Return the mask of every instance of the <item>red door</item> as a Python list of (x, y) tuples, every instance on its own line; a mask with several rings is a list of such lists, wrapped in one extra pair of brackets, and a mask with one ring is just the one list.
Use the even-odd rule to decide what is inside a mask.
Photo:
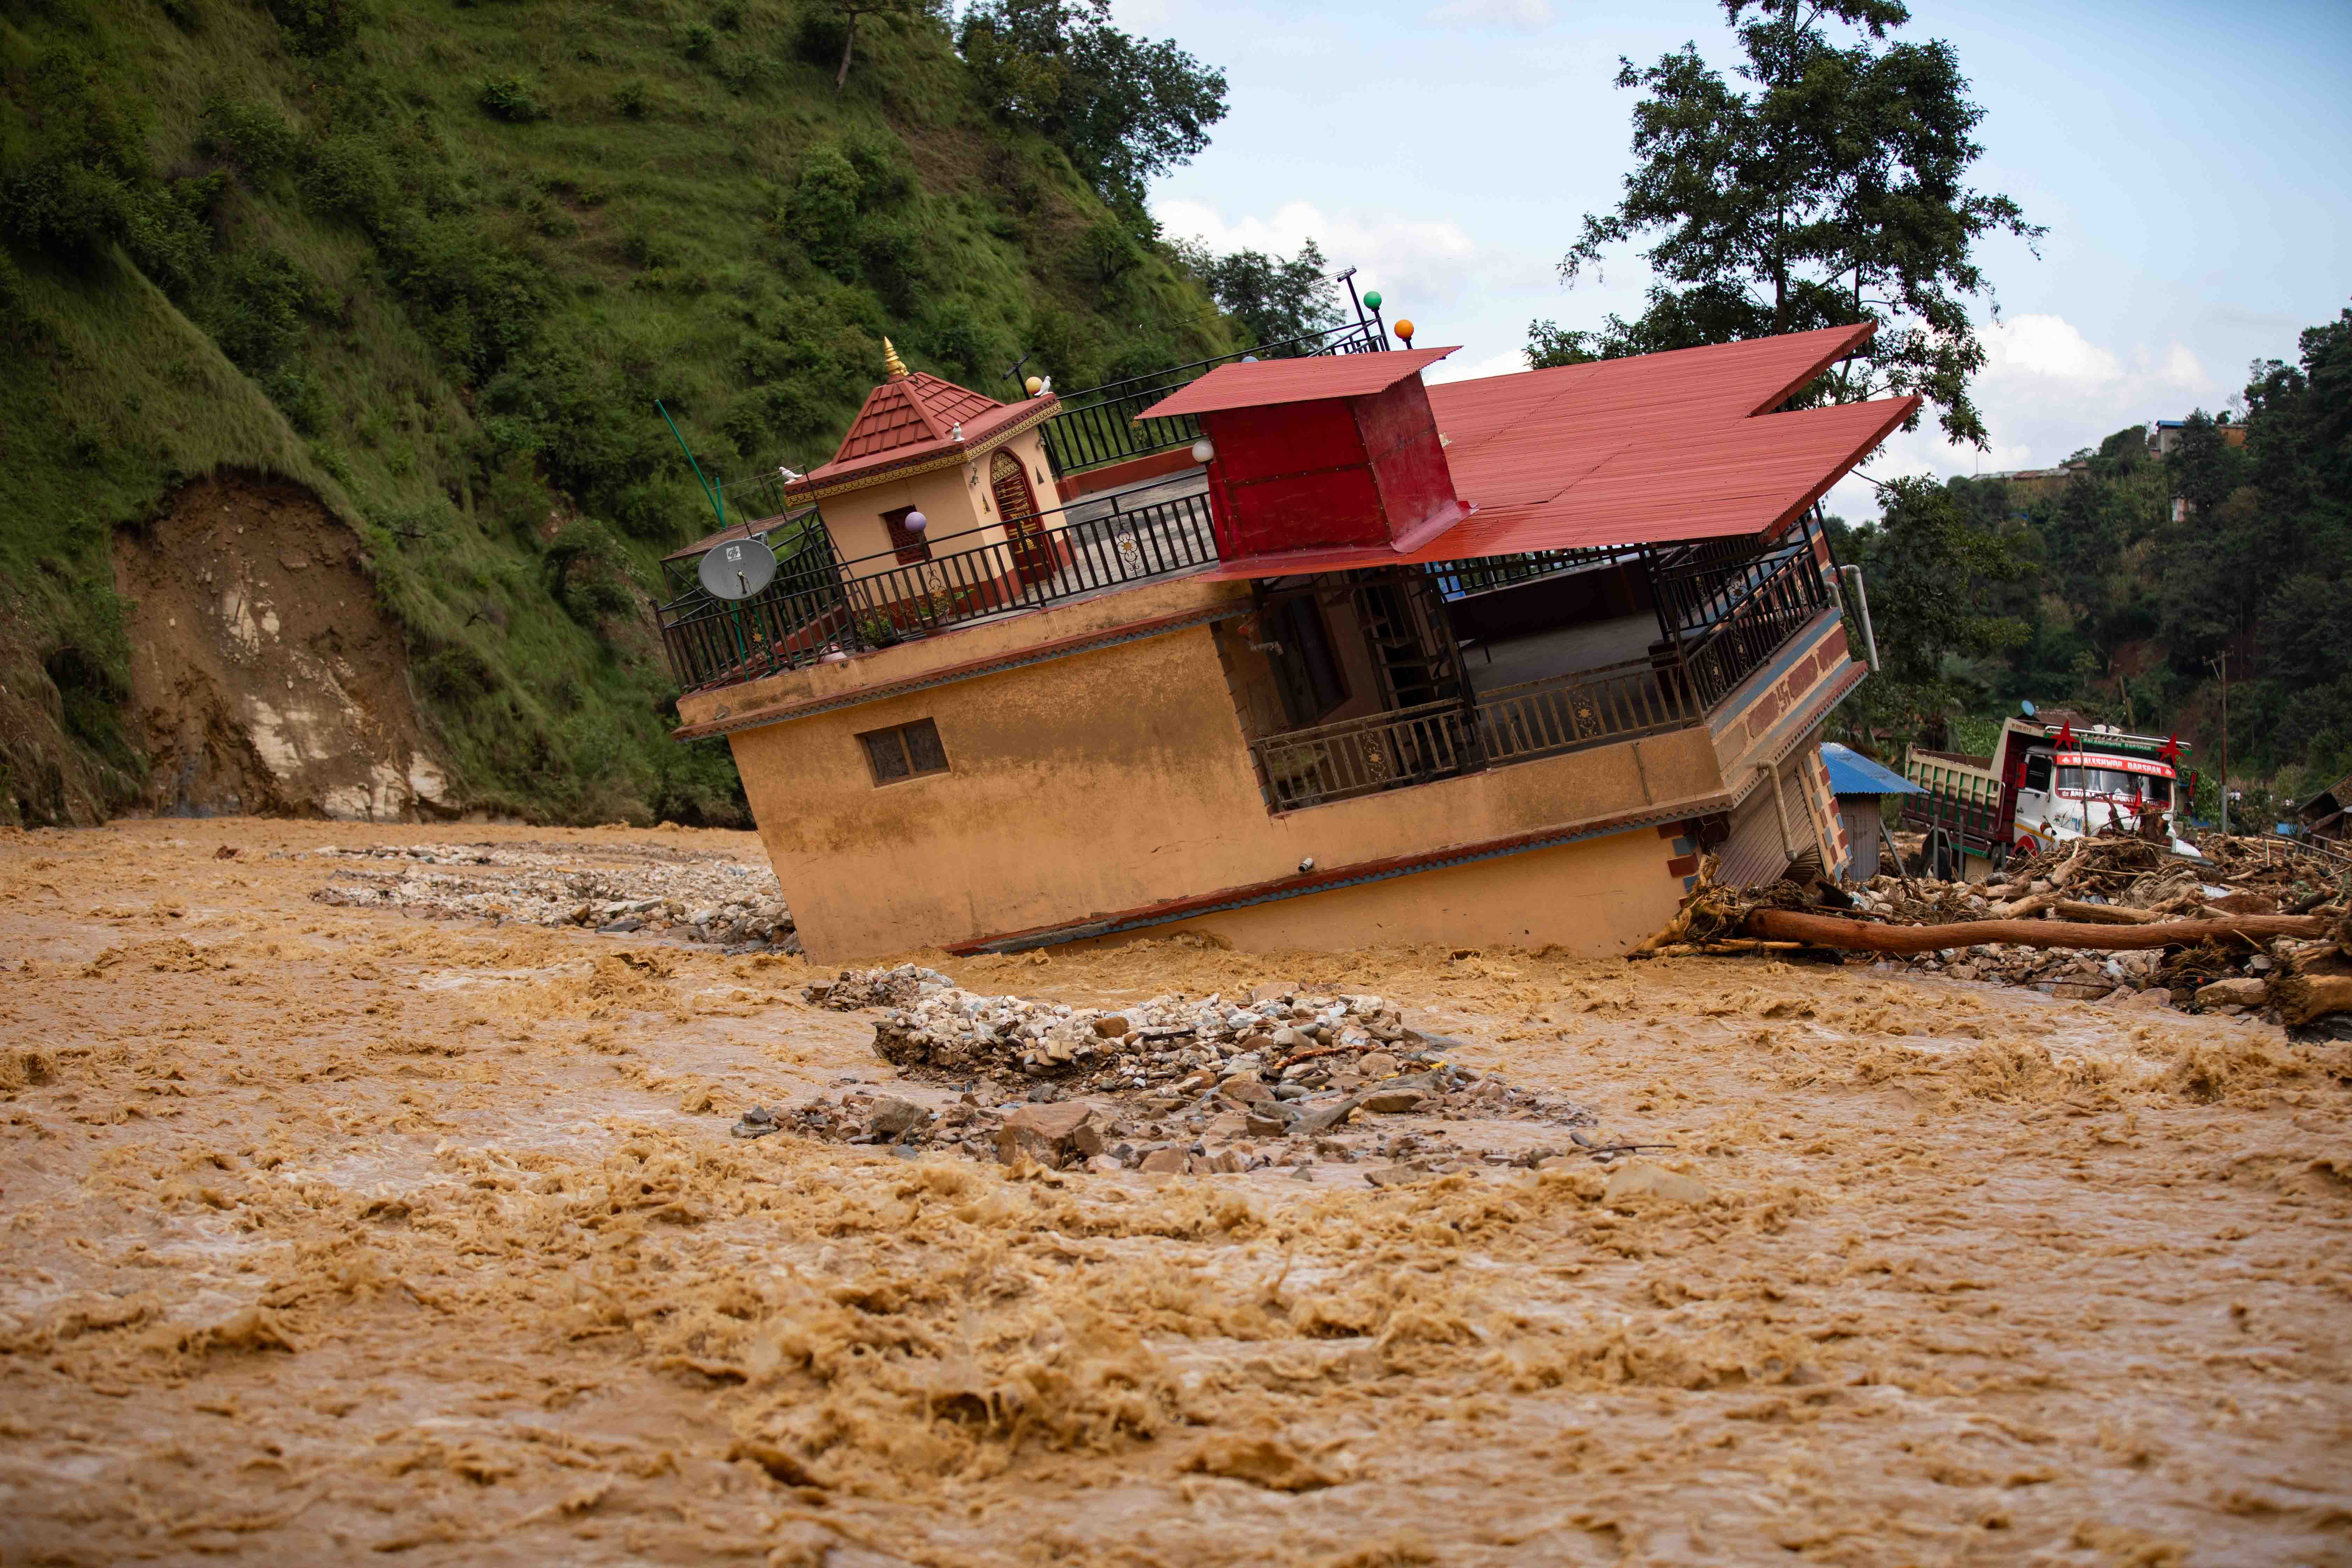
[(991, 488), (997, 510), (1010, 538), (1013, 567), (1018, 582), (1024, 586), (1050, 578), (1055, 571), (1053, 546), (1038, 511), (1035, 496), (1021, 462), (1008, 451), (999, 450), (991, 464)]

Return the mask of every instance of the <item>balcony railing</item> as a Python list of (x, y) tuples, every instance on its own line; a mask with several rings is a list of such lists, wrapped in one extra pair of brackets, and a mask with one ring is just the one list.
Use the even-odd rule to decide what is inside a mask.
[(1066, 395), (1061, 409), (1043, 426), (1044, 441), (1058, 475), (1164, 450), (1196, 440), (1201, 433), (1197, 420), (1189, 416), (1137, 422), (1135, 416), (1218, 366), (1249, 358), (1268, 359), (1385, 351), (1390, 344), (1379, 321), (1374, 318)]
[(659, 610), (662, 637), (682, 692), (730, 683), (886, 646), (1010, 610), (1034, 607), (1216, 561), (1207, 497), (1198, 493), (1133, 504), (1116, 492), (1068, 509), (924, 542), (925, 559), (908, 561), (897, 551), (782, 574), (763, 593), (740, 602), (717, 600), (697, 588)]
[(1286, 811), (1693, 726), (1832, 605), (1810, 546), (1778, 552), (1761, 573), (1739, 572), (1743, 584), (1715, 598), (1715, 620), (1690, 636), (1659, 642), (1649, 658), (1570, 673), (1482, 693), (1261, 738), (1250, 747), (1269, 808)]
[(1646, 660), (1573, 673), (1480, 694), (1473, 704), (1450, 700), (1268, 737), (1251, 743), (1263, 787), (1274, 810), (1286, 811), (1478, 771), (1486, 766), (1532, 760), (1683, 728), (1698, 721), (1683, 682)]
[(1754, 568), (1739, 571), (1731, 585), (1713, 596), (1708, 607), (1711, 618), (1696, 629), (1676, 638), (1672, 656), (1694, 690), (1699, 710), (1712, 709), (1767, 660), (1796, 633), (1835, 603), (1808, 537), (1801, 543), (1775, 552)]
[(1473, 736), (1471, 712), (1459, 701), (1445, 700), (1265, 738), (1252, 742), (1251, 750), (1270, 804), (1275, 810), (1285, 811), (1454, 776), (1482, 765)]
[(1503, 763), (1536, 758), (1684, 727), (1696, 721), (1701, 713), (1675, 667), (1643, 659), (1504, 688), (1478, 695), (1481, 744), (1489, 762)]

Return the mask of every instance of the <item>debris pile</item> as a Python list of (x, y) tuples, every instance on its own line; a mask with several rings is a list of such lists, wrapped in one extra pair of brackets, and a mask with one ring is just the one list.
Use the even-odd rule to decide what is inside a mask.
[[(2011, 862), (1997, 879), (1975, 884), (1888, 874), (1832, 900), (1819, 888), (1788, 882), (1749, 892), (1701, 880), (1671, 923), (1633, 952), (1636, 957), (1798, 950), (1818, 941), (1881, 952), (1885, 961), (1961, 979), (2031, 986), (2054, 997), (2264, 1016), (2294, 1028), (2352, 1037), (2352, 876), (2327, 861), (2257, 840), (2211, 838), (2207, 859), (2191, 859), (2135, 837), (2114, 832)], [(1956, 927), (1954, 943), (1920, 952), (1848, 921), (1885, 927)], [(1771, 911), (1838, 916), (1834, 921), (1777, 918)]]
[(336, 867), (313, 900), (330, 905), (392, 909), (431, 918), (470, 917), (550, 926), (586, 927), (604, 933), (663, 932), (740, 952), (771, 948), (798, 953), (794, 924), (771, 869), (708, 852), (646, 845), (485, 843), (335, 847), (305, 852), (303, 857), (361, 863)]
[[(1066, 1168), (1200, 1173), (1380, 1159), (1365, 1177), (1380, 1186), (1476, 1163), (1530, 1165), (1565, 1157), (1610, 1159), (1642, 1146), (1601, 1143), (1573, 1133), (1566, 1145), (1545, 1142), (1538, 1130), (1591, 1125), (1590, 1110), (1446, 1061), (1441, 1041), (1412, 1029), (1381, 996), (1262, 989), (1245, 1000), (1165, 995), (1116, 1011), (967, 992), (933, 970), (905, 966), (847, 973), (806, 989), (808, 1000), (833, 1009), (887, 1008), (876, 1024), (876, 1051), (910, 1080), (937, 1084), (960, 1097), (939, 1110), (856, 1090), (776, 1111), (756, 1107), (735, 1130), (743, 1138), (782, 1130), (835, 1141), (889, 1144), (908, 1151), (952, 1144), (973, 1157)], [(1477, 1121), (1498, 1146), (1473, 1150), (1452, 1123)]]

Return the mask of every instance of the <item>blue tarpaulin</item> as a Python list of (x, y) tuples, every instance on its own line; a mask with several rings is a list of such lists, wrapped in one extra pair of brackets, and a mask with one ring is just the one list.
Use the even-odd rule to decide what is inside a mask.
[(1834, 795), (1878, 795), (1926, 794), (1922, 788), (1880, 764), (1837, 742), (1824, 742), (1820, 749)]

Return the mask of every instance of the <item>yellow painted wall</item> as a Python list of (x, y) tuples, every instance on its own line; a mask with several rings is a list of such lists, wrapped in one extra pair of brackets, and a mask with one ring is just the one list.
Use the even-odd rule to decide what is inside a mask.
[[(730, 740), (761, 832), (810, 954), (831, 962), (1054, 924), (1295, 875), (1302, 857), (1333, 868), (1507, 837), (1712, 797), (1721, 788), (1706, 731), (1695, 729), (1273, 816), (1259, 792), (1213, 632), (1195, 627), (734, 734)], [(937, 722), (951, 772), (876, 787), (856, 733), (924, 718)]]
[[(1004, 535), (991, 496), (987, 510), (982, 508), (992, 451), (973, 461), (828, 496), (819, 502), (828, 530), (845, 561), (855, 562), (887, 552), (891, 547), (882, 514), (909, 506), (925, 513), (929, 538), (941, 540), (979, 528), (988, 531), (943, 548), (967, 549), (1001, 542)], [(1033, 430), (1014, 437), (1002, 446), (1022, 461), (1042, 509), (1055, 506), (1055, 491), (1038, 433)], [(872, 562), (866, 570), (888, 569), (892, 561)], [(1048, 477), (1041, 484), (1035, 476), (1041, 472)]]
[(1100, 940), (1107, 943), (1190, 930), (1213, 934), (1245, 951), (1332, 950), (1391, 943), (1446, 943), (1535, 949), (1551, 945), (1585, 957), (1620, 954), (1663, 927), (1682, 900), (1683, 881), (1666, 869), (1672, 846), (1653, 828), (1644, 827), (1609, 837), (1372, 882), (1206, 916)]

